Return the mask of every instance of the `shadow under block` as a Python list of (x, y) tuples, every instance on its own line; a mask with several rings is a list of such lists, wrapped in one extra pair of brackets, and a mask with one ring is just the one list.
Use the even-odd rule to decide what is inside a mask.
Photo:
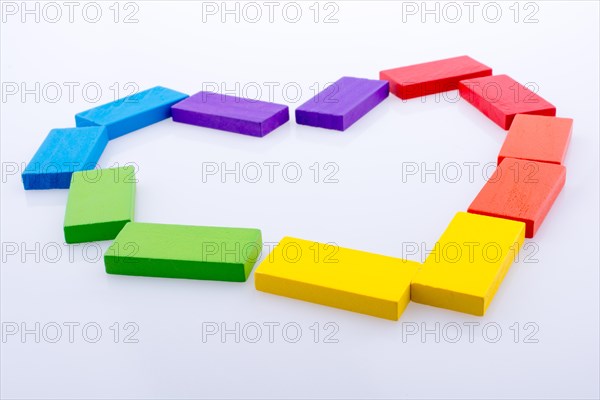
[(526, 238), (533, 238), (563, 187), (566, 180), (566, 168), (562, 165), (525, 160), (505, 158), (495, 171), (468, 208), (469, 213), (481, 214), (524, 222), (526, 226)]
[(503, 129), (508, 130), (516, 114), (527, 114), (551, 116), (556, 116), (556, 108), (551, 104), (538, 95), (506, 75), (496, 75), (491, 76), (459, 81), (459, 90), (460, 96), (475, 107)]
[(347, 129), (358, 120), (374, 108), (389, 96), (389, 85), (388, 81), (348, 77), (343, 77), (319, 93), (296, 109), (295, 116), (298, 124), (342, 131)]
[(397, 321), (410, 300), (410, 282), (420, 264), (415, 262), (344, 248), (329, 244), (324, 244), (285, 236), (255, 271), (255, 285), (257, 290), (283, 296)]
[(106, 272), (110, 274), (226, 281), (242, 282), (246, 281), (262, 249), (261, 231), (257, 229), (192, 226), (131, 222), (126, 225), (106, 252), (104, 256)]
[(136, 179), (133, 165), (124, 167), (77, 172), (73, 174), (71, 186), (69, 191), (64, 223), (64, 230), (66, 243), (79, 243), (114, 239), (125, 225), (134, 219)]
[(259, 137), (263, 137), (289, 120), (289, 110), (287, 106), (274, 103), (248, 99), (209, 92), (200, 92), (172, 106), (172, 113), (173, 121), (204, 127)]
[(171, 117), (171, 106), (189, 96), (188, 95), (160, 86), (152, 88), (94, 108), (79, 113), (75, 115), (76, 126), (106, 126), (109, 140), (115, 138)]
[(423, 265), (412, 280), (411, 287), (411, 301), (479, 316), (483, 316), (524, 241), (525, 223), (468, 213), (458, 212), (436, 244)]
[(456, 57), (397, 68), (386, 70), (380, 72), (380, 79), (389, 81), (391, 93), (402, 99), (409, 99), (458, 89), (458, 82), (467, 79), (488, 76), (493, 73), (491, 68), (467, 56)]
[(563, 164), (566, 154), (572, 132), (573, 120), (569, 118), (563, 118), (521, 114), (517, 114), (514, 119), (498, 156), (498, 164), (500, 164), (504, 158), (513, 158), (559, 164)]
[(84, 128), (75, 128), (55, 129), (51, 130), (21, 175), (25, 190), (42, 189), (69, 188), (73, 172), (92, 169), (96, 167), (98, 161), (108, 142), (108, 138), (104, 127), (88, 127)]

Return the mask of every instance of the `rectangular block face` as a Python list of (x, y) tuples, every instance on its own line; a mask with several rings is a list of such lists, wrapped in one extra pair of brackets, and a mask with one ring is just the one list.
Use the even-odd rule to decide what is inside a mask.
[(395, 258), (289, 237), (285, 237), (264, 260), (255, 271), (255, 285), (257, 290), (392, 320), (398, 320), (410, 299), (410, 282), (420, 264)]
[(108, 138), (104, 127), (88, 127), (84, 128), (75, 128), (55, 129), (51, 130), (21, 175), (25, 190), (38, 189), (59, 189), (69, 188), (73, 172), (85, 170), (94, 169), (100, 157), (108, 142)]
[(524, 241), (525, 223), (508, 220), (460, 212), (455, 216), (430, 253), (422, 267), (412, 280), (411, 287), (411, 301), (480, 316), (484, 315), (498, 288)]
[(521, 114), (517, 114), (514, 119), (500, 152), (498, 158), (498, 164), (500, 164), (504, 158), (513, 158), (559, 164), (563, 164), (572, 132), (573, 120), (569, 118), (563, 118)]
[(402, 99), (409, 99), (458, 89), (458, 82), (467, 79), (488, 76), (493, 73), (491, 68), (467, 56), (462, 56), (386, 70), (380, 72), (380, 79), (389, 81), (390, 85), (390, 92)]
[(200, 92), (172, 106), (172, 116), (174, 121), (258, 137), (262, 137), (269, 133), (289, 120), (289, 110), (287, 106), (278, 104), (208, 92)]
[(561, 165), (524, 160), (505, 158), (471, 204), (468, 211), (473, 213), (526, 222), (526, 238), (533, 238), (565, 183), (566, 177), (566, 168)]
[(241, 282), (246, 281), (262, 249), (261, 231), (257, 229), (191, 226), (145, 223), (132, 222), (126, 225), (106, 252), (104, 257), (107, 274), (116, 274), (155, 277), (182, 278)]
[(527, 114), (551, 116), (556, 116), (556, 108), (544, 99), (506, 75), (491, 76), (466, 80), (459, 82), (459, 92), (462, 98), (463, 98), (478, 109), (485, 115), (505, 130), (509, 129), (516, 114)]
[(296, 109), (295, 114), (297, 124), (306, 125), (342, 131), (346, 130), (353, 124), (389, 96), (389, 82), (381, 80), (373, 80), (349, 77), (343, 77), (336, 82)]
[(64, 230), (66, 243), (77, 243), (115, 239), (123, 227), (134, 218), (136, 178), (133, 165), (126, 167), (77, 172), (73, 174), (71, 186), (69, 192), (64, 223)]
[(108, 138), (113, 139), (123, 135), (171, 117), (171, 106), (176, 103), (188, 97), (188, 95), (164, 87), (158, 86), (79, 113), (75, 117), (77, 127), (102, 125), (106, 126)]

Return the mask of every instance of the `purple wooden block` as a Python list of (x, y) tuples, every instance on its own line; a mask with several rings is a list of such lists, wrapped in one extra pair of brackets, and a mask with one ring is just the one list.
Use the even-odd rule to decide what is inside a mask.
[(295, 110), (296, 122), (299, 124), (344, 131), (389, 96), (389, 81), (347, 77), (343, 77)]
[(287, 106), (278, 104), (208, 92), (200, 92), (172, 106), (171, 110), (173, 121), (243, 134), (259, 137), (263, 137), (289, 120), (289, 110)]

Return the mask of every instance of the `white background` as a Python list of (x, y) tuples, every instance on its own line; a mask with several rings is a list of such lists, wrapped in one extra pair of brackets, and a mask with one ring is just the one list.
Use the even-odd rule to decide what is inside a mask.
[[(4, 336), (1, 351), (1, 395), (6, 398), (307, 398), (311, 397), (598, 398), (599, 243), (598, 2), (532, 2), (528, 5), (502, 2), (500, 20), (493, 24), (494, 10), (480, 3), (469, 22), (468, 7), (457, 1), (463, 19), (451, 24), (456, 12), (439, 2), (440, 17), (403, 14), (403, 2), (338, 1), (331, 7), (321, 3), (317, 24), (310, 2), (300, 4), (302, 15), (297, 24), (285, 20), (280, 3), (270, 24), (267, 6), (259, 2), (263, 20), (251, 24), (252, 9), (236, 23), (235, 16), (204, 15), (201, 2), (138, 1), (132, 6), (119, 5), (118, 23), (110, 2), (100, 4), (102, 16), (97, 24), (84, 20), (81, 2), (69, 23), (67, 6), (59, 2), (63, 19), (51, 24), (55, 11), (37, 2), (41, 16), (4, 13), (1, 34), (2, 267), (1, 272), (1, 317), (4, 329), (14, 326), (41, 331), (38, 344), (34, 334)], [(75, 113), (114, 99), (117, 86), (124, 95), (128, 81), (141, 90), (158, 85), (193, 94), (210, 82), (256, 97), (290, 105), (292, 121), (261, 139), (164, 121), (110, 142), (100, 160), (100, 167), (135, 163), (138, 169), (136, 216), (138, 221), (261, 228), (265, 242), (275, 242), (288, 235), (419, 261), (425, 253), (407, 254), (413, 242), (430, 249), (455, 213), (466, 209), (484, 183), (484, 167), (495, 160), (506, 133), (453, 93), (404, 102), (392, 96), (344, 133), (295, 125), (292, 110), (313, 95), (312, 90), (345, 75), (377, 79), (379, 70), (465, 54), (521, 82), (536, 84), (541, 95), (557, 107), (558, 116), (575, 118), (573, 136), (566, 160), (567, 183), (540, 230), (507, 275), (485, 317), (479, 318), (412, 303), (397, 323), (257, 292), (252, 277), (245, 284), (115, 276), (106, 275), (99, 251), (111, 243), (65, 246), (62, 229), (67, 190), (24, 191), (20, 179), (21, 164), (28, 162), (50, 129), (73, 126)], [(202, 169), (217, 163), (233, 170), (236, 164), (280, 162), (270, 183), (265, 168), (258, 184), (232, 175), (202, 177)], [(208, 322), (234, 329), (239, 322), (241, 337), (215, 335), (202, 338)], [(415, 162), (419, 169), (438, 167), (440, 174), (402, 176)], [(336, 183), (324, 183), (325, 162), (337, 165)], [(282, 176), (281, 166), (295, 161), (303, 177), (295, 184), (293, 170)], [(455, 165), (476, 162), (473, 180), (464, 166), (457, 182)], [(411, 328), (437, 330), (440, 335), (407, 335)], [(126, 343), (124, 335), (137, 325), (136, 343)], [(322, 22), (337, 4), (336, 23)], [(262, 326), (262, 338), (252, 344), (255, 324)], [(123, 23), (124, 16), (136, 10), (137, 23)], [(278, 323), (270, 344), (266, 322)], [(297, 343), (288, 343), (297, 326), (303, 330)], [(94, 325), (103, 330), (96, 344), (85, 341), (95, 337)], [(62, 337), (53, 343), (55, 323), (62, 327)], [(77, 322), (71, 344), (66, 324)], [(320, 162), (318, 183), (310, 166)], [(522, 21), (537, 8), (533, 24)], [(478, 323), (470, 341), (468, 323)], [(337, 327), (331, 344), (323, 337)], [(115, 344), (114, 323), (118, 323), (120, 334)], [(101, 98), (96, 103), (94, 88), (101, 88)], [(452, 344), (458, 325), (463, 335)], [(22, 99), (22, 88), (34, 90)], [(66, 85), (75, 85), (72, 98)], [(315, 322), (320, 334), (315, 344)]]

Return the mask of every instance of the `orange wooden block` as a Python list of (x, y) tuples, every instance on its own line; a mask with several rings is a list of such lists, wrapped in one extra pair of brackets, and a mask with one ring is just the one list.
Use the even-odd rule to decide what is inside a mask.
[(505, 158), (485, 185), (470, 206), (467, 212), (524, 222), (526, 226), (525, 237), (533, 238), (565, 183), (566, 177), (566, 168), (562, 165), (509, 158)]
[(569, 118), (563, 118), (522, 114), (517, 114), (514, 119), (503, 145), (498, 156), (498, 164), (500, 164), (504, 158), (513, 158), (545, 162), (559, 164), (563, 164), (572, 131), (573, 120)]

